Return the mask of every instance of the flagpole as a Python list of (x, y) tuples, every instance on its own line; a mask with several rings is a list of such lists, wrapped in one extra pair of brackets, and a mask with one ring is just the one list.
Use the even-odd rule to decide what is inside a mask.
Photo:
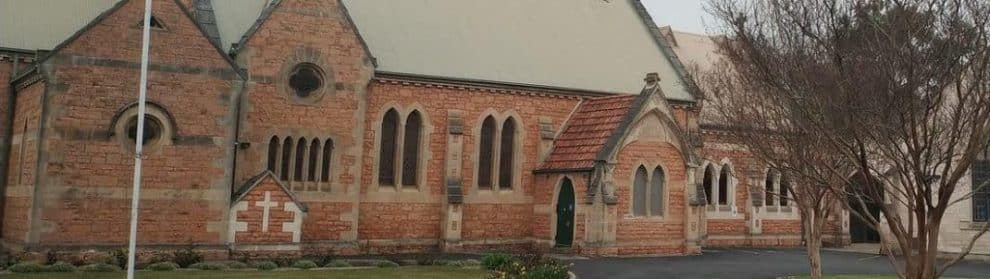
[(133, 279), (136, 261), (136, 245), (139, 208), (142, 159), (143, 153), (145, 117), (145, 105), (147, 90), (147, 81), (149, 57), (150, 35), (150, 24), (152, 5), (152, 0), (144, 0), (145, 4), (143, 24), (142, 47), (141, 67), (137, 122), (137, 129), (135, 139), (135, 165), (134, 169), (129, 240), (128, 256), (127, 279)]

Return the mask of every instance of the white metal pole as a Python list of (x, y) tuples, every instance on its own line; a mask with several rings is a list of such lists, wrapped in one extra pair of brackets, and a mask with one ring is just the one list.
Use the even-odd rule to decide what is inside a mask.
[(146, 97), (149, 56), (152, 0), (145, 0), (144, 21), (143, 27), (142, 50), (140, 82), (137, 121), (137, 129), (135, 139), (135, 165), (134, 169), (130, 226), (129, 237), (128, 258), (127, 279), (134, 279), (138, 220), (141, 180), (141, 171), (143, 151), (143, 142), (145, 122), (145, 105)]

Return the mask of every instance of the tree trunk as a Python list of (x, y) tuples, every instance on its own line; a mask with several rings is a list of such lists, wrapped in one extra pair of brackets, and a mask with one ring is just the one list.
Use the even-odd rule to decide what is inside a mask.
[(822, 269), (821, 253), (822, 241), (822, 224), (824, 223), (819, 220), (819, 215), (813, 212), (810, 212), (805, 215), (802, 221), (804, 224), (806, 229), (804, 231), (805, 243), (809, 266), (811, 279), (819, 279), (823, 278)]

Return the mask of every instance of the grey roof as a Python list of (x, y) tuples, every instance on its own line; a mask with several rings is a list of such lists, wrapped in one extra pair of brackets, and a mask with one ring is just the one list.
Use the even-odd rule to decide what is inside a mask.
[(636, 94), (642, 89), (642, 77), (649, 72), (659, 72), (662, 78), (661, 87), (670, 99), (693, 100), (692, 96), (681, 84), (679, 76), (640, 15), (635, 0), (498, 0), (343, 0), (379, 65), (377, 70), (387, 72), (540, 85), (618, 93)]
[(0, 47), (8, 48), (34, 50), (39, 49), (50, 50), (86, 25), (103, 12), (114, 6), (119, 0), (74, 0), (70, 1), (62, 0), (1, 0), (0, 5)]

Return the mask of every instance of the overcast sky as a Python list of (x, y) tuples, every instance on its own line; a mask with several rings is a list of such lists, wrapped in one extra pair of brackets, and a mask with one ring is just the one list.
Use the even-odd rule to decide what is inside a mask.
[(705, 0), (641, 0), (645, 5), (658, 26), (663, 26), (670, 25), (676, 30), (685, 31), (695, 33), (706, 33), (707, 27), (713, 25), (711, 17), (703, 8)]

